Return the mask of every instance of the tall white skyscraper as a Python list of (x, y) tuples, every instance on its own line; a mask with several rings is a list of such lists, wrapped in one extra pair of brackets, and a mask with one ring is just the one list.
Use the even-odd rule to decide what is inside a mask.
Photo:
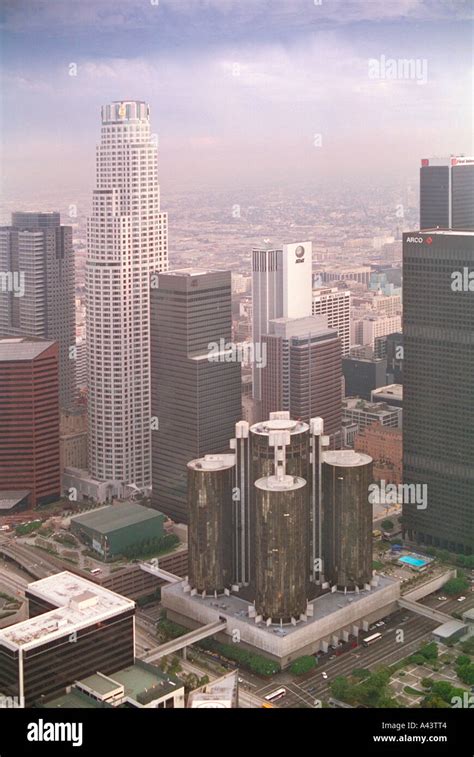
[(96, 158), (97, 189), (93, 193), (93, 210), (88, 225), (88, 247), (86, 271), (87, 306), (87, 351), (89, 426), (89, 472), (97, 480), (120, 480), (142, 488), (151, 484), (151, 473), (149, 307), (150, 273), (167, 270), (167, 214), (160, 212), (160, 195), (157, 170), (157, 139), (150, 133), (149, 106), (141, 101), (118, 101), (102, 107), (101, 139)]
[[(312, 242), (284, 244), (281, 249), (276, 249), (270, 244), (252, 250), (252, 337), (254, 345), (261, 345), (263, 336), (269, 333), (269, 321), (279, 317), (296, 318), (311, 316), (312, 312)], [(254, 363), (253, 368), (253, 399), (259, 402), (262, 398), (262, 386), (261, 369)]]
[(327, 324), (329, 328), (335, 328), (341, 341), (342, 352), (343, 356), (348, 355), (350, 351), (351, 298), (351, 294), (350, 290), (340, 290), (336, 287), (330, 288), (313, 288), (312, 316), (323, 315), (327, 316)]

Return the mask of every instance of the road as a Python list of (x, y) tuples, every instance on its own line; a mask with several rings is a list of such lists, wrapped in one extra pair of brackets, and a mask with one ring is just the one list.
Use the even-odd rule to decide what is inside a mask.
[(36, 579), (40, 579), (59, 572), (58, 568), (56, 567), (45, 558), (41, 557), (29, 547), (20, 544), (11, 538), (0, 537), (0, 551), (13, 560), (18, 562), (24, 570)]
[[(420, 617), (406, 611), (400, 611), (391, 616), (391, 621), (379, 631), (383, 634), (382, 640), (369, 647), (360, 646), (337, 657), (333, 660), (329, 660), (329, 655), (325, 655), (320, 661), (313, 675), (302, 681), (297, 681), (288, 673), (284, 673), (271, 683), (260, 688), (256, 693), (260, 696), (264, 696), (279, 686), (284, 686), (288, 692), (286, 697), (278, 701), (277, 707), (290, 707), (313, 706), (316, 699), (327, 699), (330, 695), (330, 684), (338, 676), (348, 676), (354, 668), (373, 668), (379, 665), (387, 665), (392, 664), (414, 652), (422, 642), (430, 639), (432, 630), (438, 623)], [(396, 628), (404, 631), (404, 641), (397, 642), (395, 638)], [(322, 676), (323, 670), (329, 675), (326, 681)], [(402, 617), (408, 617), (407, 621), (402, 621)]]

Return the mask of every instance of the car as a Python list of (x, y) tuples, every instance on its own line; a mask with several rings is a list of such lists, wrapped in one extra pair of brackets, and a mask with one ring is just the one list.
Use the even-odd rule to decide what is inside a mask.
[(407, 622), (409, 620), (409, 616), (403, 616), (401, 619), (402, 622)]
[(327, 680), (328, 678), (328, 674), (326, 672), (322, 672), (321, 674), (324, 680)]
[(439, 601), (446, 601), (447, 599), (447, 597), (443, 595), (440, 595), (438, 598)]
[(460, 602), (461, 602), (465, 601), (466, 597), (465, 596), (462, 596), (458, 597), (457, 601)]
[(331, 655), (329, 658), (329, 660), (331, 660), (335, 659), (336, 655)]

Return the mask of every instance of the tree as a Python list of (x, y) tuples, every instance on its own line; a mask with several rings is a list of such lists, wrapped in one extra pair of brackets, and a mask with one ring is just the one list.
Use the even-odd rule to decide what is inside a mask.
[(250, 670), (256, 673), (261, 675), (268, 676), (274, 675), (280, 670), (280, 666), (276, 662), (257, 655), (253, 655), (250, 664)]
[(331, 684), (331, 692), (334, 698), (344, 701), (346, 701), (350, 693), (351, 687), (347, 678), (343, 676), (337, 676)]
[(443, 587), (444, 593), (449, 596), (460, 594), (468, 588), (469, 584), (465, 576), (458, 576), (460, 577), (450, 579)]
[(442, 699), (446, 702), (450, 703), (453, 695), (454, 688), (449, 682), (445, 681), (436, 681), (432, 687), (432, 694), (436, 695)]
[(290, 667), (290, 672), (296, 675), (302, 675), (312, 670), (316, 666), (316, 662), (315, 657), (308, 655), (297, 658)]
[(353, 677), (364, 679), (370, 676), (370, 671), (369, 669), (361, 668), (355, 668), (352, 672)]
[(421, 683), (422, 687), (427, 689), (431, 689), (433, 685), (433, 679), (432, 679), (428, 677), (425, 677), (421, 679)]
[(437, 659), (438, 655), (438, 647), (435, 641), (422, 646), (419, 650), (419, 654), (421, 654), (425, 659), (429, 661), (433, 661)]
[(394, 523), (390, 519), (386, 519), (382, 521), (381, 526), (383, 531), (390, 532), (394, 529)]

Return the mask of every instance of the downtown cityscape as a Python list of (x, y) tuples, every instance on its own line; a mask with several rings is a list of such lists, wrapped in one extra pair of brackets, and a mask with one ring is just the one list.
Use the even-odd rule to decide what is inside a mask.
[[(4, 0), (2, 8), (0, 271), (0, 755), (78, 749), (87, 754), (107, 745), (120, 748), (132, 731), (151, 737), (164, 722), (235, 726), (228, 717), (251, 718), (307, 718), (326, 737), (347, 723), (339, 744), (377, 753), (468, 754), (474, 704), (474, 147), (472, 143), (472, 6), (463, 0), (177, 0)], [(236, 711), (208, 716), (193, 709)]]

